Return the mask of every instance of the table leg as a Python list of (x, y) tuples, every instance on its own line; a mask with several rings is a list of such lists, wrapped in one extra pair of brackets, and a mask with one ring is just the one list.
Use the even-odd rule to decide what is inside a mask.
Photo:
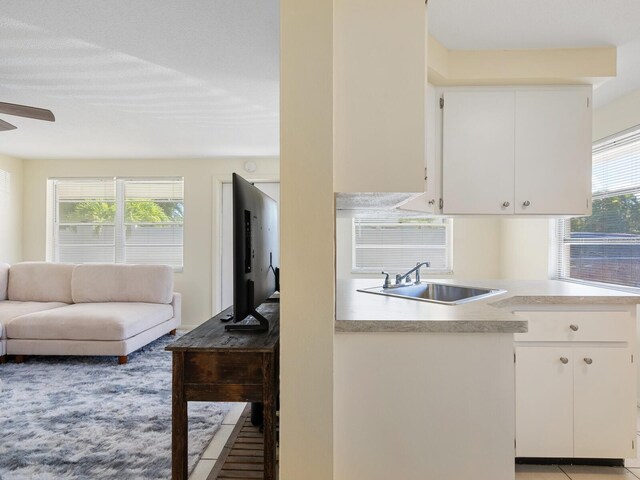
[(184, 353), (180, 352), (173, 352), (173, 359), (172, 406), (172, 480), (187, 480), (188, 476), (188, 430), (187, 403), (185, 399), (183, 386), (184, 380)]
[(263, 394), (264, 456), (264, 480), (275, 480), (276, 462), (276, 384), (274, 358), (273, 354), (263, 353)]

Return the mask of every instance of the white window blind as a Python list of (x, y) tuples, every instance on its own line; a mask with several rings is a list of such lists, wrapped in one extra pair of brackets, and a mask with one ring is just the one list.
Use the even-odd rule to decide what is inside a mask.
[(95, 178), (91, 179), (58, 179), (50, 180), (51, 201), (53, 205), (52, 243), (49, 248), (51, 259), (58, 262), (89, 263), (167, 264), (179, 269), (183, 264), (183, 219), (184, 195), (182, 178), (158, 179)]
[(420, 218), (416, 217), (400, 218), (380, 218), (364, 217), (353, 219), (353, 235), (352, 270), (356, 272), (405, 271), (415, 266), (417, 262), (425, 261), (430, 262), (429, 272), (445, 272), (451, 270), (451, 220), (436, 218)]
[(557, 260), (557, 274), (559, 278), (607, 284), (625, 287), (640, 288), (640, 130), (635, 130), (593, 145), (593, 186), (592, 213), (591, 217), (581, 217), (558, 221), (556, 238)]

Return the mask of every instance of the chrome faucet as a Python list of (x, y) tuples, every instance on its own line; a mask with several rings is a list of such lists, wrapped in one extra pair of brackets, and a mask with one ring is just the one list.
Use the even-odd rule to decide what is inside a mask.
[(420, 270), (421, 266), (430, 267), (430, 263), (427, 262), (416, 263), (416, 266), (404, 274), (397, 274), (395, 277), (395, 284), (391, 284), (390, 279), (390, 274), (386, 272), (382, 271), (381, 274), (385, 275), (385, 281), (384, 279), (383, 289), (387, 289), (402, 286), (404, 281), (411, 283), (411, 274), (415, 271), (415, 280), (414, 284), (419, 284), (421, 280), (420, 275)]
[(415, 271), (415, 284), (419, 284), (421, 280), (420, 277), (420, 269), (422, 266), (429, 267), (431, 263), (427, 262), (416, 263), (416, 266), (404, 274), (400, 275), (400, 274), (396, 275), (395, 282), (395, 286), (399, 286), (406, 280), (411, 283), (411, 279), (410, 275)]

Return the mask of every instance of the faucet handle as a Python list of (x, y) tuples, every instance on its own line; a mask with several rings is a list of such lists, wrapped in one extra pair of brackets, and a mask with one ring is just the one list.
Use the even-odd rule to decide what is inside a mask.
[(392, 285), (391, 284), (389, 276), (390, 274), (386, 272), (382, 271), (381, 274), (385, 275), (385, 278), (383, 288), (388, 288)]

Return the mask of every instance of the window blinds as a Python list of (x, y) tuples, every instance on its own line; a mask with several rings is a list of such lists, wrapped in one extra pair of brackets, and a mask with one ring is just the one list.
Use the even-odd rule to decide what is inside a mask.
[(639, 288), (640, 284), (640, 129), (594, 145), (593, 152), (593, 185), (592, 216), (557, 221), (556, 247), (557, 251), (557, 276), (561, 278)]
[(50, 180), (54, 206), (52, 234), (51, 256), (55, 261), (77, 263), (103, 263), (167, 264), (179, 268), (183, 263), (183, 215), (184, 195), (182, 179), (125, 179), (103, 178), (99, 179), (62, 179)]
[(405, 271), (415, 266), (417, 262), (429, 261), (431, 271), (447, 271), (451, 270), (450, 253), (450, 220), (435, 218), (366, 218), (353, 218), (353, 235), (352, 270), (356, 272)]

